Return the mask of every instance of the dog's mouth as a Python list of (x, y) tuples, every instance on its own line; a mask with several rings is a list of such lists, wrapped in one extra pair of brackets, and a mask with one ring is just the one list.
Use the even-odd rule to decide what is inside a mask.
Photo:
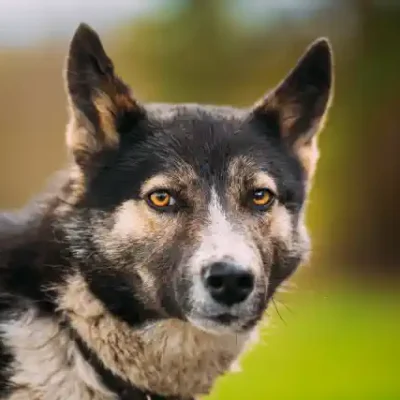
[(239, 320), (239, 317), (235, 315), (228, 313), (221, 313), (223, 314), (219, 314), (214, 317), (210, 318), (223, 325), (228, 325)]
[(215, 314), (210, 314), (194, 313), (192, 312), (187, 318), (190, 323), (200, 329), (211, 333), (220, 334), (232, 333), (235, 334), (243, 333), (253, 328), (257, 324), (252, 322), (256, 318), (245, 318), (235, 313), (226, 312)]
[(266, 306), (266, 288), (259, 285), (253, 290), (251, 294), (241, 301), (232, 302), (228, 301), (219, 301), (211, 296), (209, 292), (204, 289), (203, 285), (195, 281), (190, 291), (176, 301), (182, 305), (182, 310), (184, 314), (184, 319), (189, 322), (194, 326), (205, 331), (212, 332), (218, 334), (237, 334), (244, 333), (254, 328), (264, 313)]

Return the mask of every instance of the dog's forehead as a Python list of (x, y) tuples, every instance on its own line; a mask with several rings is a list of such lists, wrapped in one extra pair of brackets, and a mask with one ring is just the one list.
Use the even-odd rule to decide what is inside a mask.
[[(128, 140), (115, 164), (115, 168), (107, 169), (99, 181), (103, 182), (108, 192), (122, 193), (119, 197), (129, 197), (133, 193), (139, 193), (144, 183), (150, 179), (159, 175), (173, 177), (176, 186), (190, 188), (192, 184), (210, 187), (217, 185), (222, 188), (229, 184), (237, 186), (245, 185), (246, 177), (259, 175), (260, 171), (269, 176), (268, 182), (273, 182), (279, 194), (295, 193), (301, 203), (304, 191), (301, 170), (299, 164), (285, 153), (276, 141), (263, 131), (262, 127), (249, 123), (249, 111), (227, 107), (153, 104), (147, 106), (147, 120), (140, 124), (136, 132), (143, 138), (138, 142)], [(230, 178), (235, 175), (234, 183)]]
[(246, 154), (255, 161), (260, 158), (258, 153), (253, 149), (259, 147), (260, 143), (267, 147), (267, 142), (247, 121), (248, 111), (231, 107), (195, 105), (196, 104), (174, 105), (154, 104), (149, 107), (149, 118), (152, 130), (156, 138), (152, 143), (155, 147), (163, 147), (163, 153), (169, 153), (169, 160), (176, 158), (184, 159), (193, 166), (199, 163), (204, 166), (205, 162), (209, 168), (226, 166), (235, 156), (242, 156)]
[(224, 106), (202, 105), (187, 103), (189, 104), (176, 104), (152, 103), (145, 106), (149, 116), (167, 125), (170, 123), (176, 123), (200, 121), (211, 123), (225, 123), (229, 122), (233, 124), (242, 122), (249, 113), (246, 109), (235, 108), (230, 106)]

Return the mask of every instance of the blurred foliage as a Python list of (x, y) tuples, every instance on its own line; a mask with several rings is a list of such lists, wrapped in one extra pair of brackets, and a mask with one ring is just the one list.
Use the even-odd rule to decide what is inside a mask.
[[(268, 338), (244, 360), (245, 373), (222, 378), (212, 399), (238, 398), (389, 400), (400, 399), (400, 383), (398, 376), (400, 349), (396, 336), (399, 331), (399, 298), (388, 293), (390, 288), (398, 289), (400, 252), (398, 227), (400, 220), (397, 203), (400, 162), (397, 152), (399, 145), (400, 107), (398, 67), (400, 63), (400, 5), (394, 1), (353, 0), (321, 1), (318, 11), (297, 13), (295, 8), (271, 18), (265, 24), (244, 22), (237, 14), (228, 12), (235, 2), (224, 0), (171, 0), (152, 14), (120, 27), (111, 35), (102, 35), (120, 75), (130, 83), (136, 96), (142, 101), (193, 102), (249, 106), (284, 77), (308, 45), (319, 36), (328, 36), (334, 46), (336, 71), (335, 97), (326, 128), (320, 137), (321, 157), (308, 208), (308, 223), (313, 238), (314, 252), (311, 264), (296, 275), (299, 290), (295, 296), (281, 297), (276, 305), (286, 323), (271, 309), (276, 328), (267, 330)], [(56, 43), (22, 50), (0, 51), (0, 81), (2, 89), (0, 100), (0, 207), (18, 207), (40, 189), (51, 172), (63, 166), (66, 160), (63, 144), (63, 133), (66, 120), (66, 106), (61, 75), (67, 43)], [(280, 303), (291, 304), (293, 315)]]

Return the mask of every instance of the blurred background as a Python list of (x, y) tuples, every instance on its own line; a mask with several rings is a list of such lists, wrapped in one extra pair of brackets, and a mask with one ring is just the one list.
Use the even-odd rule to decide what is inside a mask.
[(400, 278), (399, 208), (398, 204), (400, 161), (400, 1), (396, 0), (162, 0), (86, 0), (0, 0), (0, 208), (15, 208), (21, 206), (45, 185), (52, 173), (65, 166), (64, 129), (67, 119), (62, 73), (68, 42), (79, 22), (88, 22), (100, 33), (120, 75), (132, 86), (141, 101), (198, 102), (243, 106), (251, 104), (279, 81), (295, 63), (309, 43), (319, 36), (329, 36), (334, 47), (336, 68), (335, 98), (327, 126), (320, 138), (321, 157), (308, 209), (308, 222), (314, 245), (314, 253), (310, 264), (302, 268), (291, 282), (288, 293), (280, 294), (268, 312), (270, 323), (263, 331), (261, 343), (243, 358), (243, 372), (220, 379), (210, 399), (314, 399), (389, 400), (400, 399)]

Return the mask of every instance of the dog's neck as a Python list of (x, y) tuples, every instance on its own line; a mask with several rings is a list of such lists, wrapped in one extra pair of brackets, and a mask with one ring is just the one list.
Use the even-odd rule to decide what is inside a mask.
[(73, 338), (79, 350), (84, 358), (95, 371), (105, 387), (117, 396), (118, 400), (194, 400), (193, 397), (166, 396), (145, 391), (135, 386), (108, 370), (99, 359), (86, 345), (77, 335), (73, 335)]
[[(97, 298), (88, 289), (85, 281), (78, 273), (60, 290), (59, 303), (59, 310), (79, 339), (91, 351), (85, 355), (91, 360), (90, 352), (94, 353), (98, 359), (98, 364), (108, 369), (99, 372), (115, 386), (117, 391), (132, 390), (132, 387), (139, 387), (144, 395), (154, 399), (188, 399), (209, 393), (218, 377), (230, 370), (252, 336), (250, 332), (243, 334), (214, 334), (203, 331), (186, 322), (175, 319), (168, 319), (135, 328), (131, 327), (111, 314)], [(164, 394), (160, 398), (157, 394)]]

